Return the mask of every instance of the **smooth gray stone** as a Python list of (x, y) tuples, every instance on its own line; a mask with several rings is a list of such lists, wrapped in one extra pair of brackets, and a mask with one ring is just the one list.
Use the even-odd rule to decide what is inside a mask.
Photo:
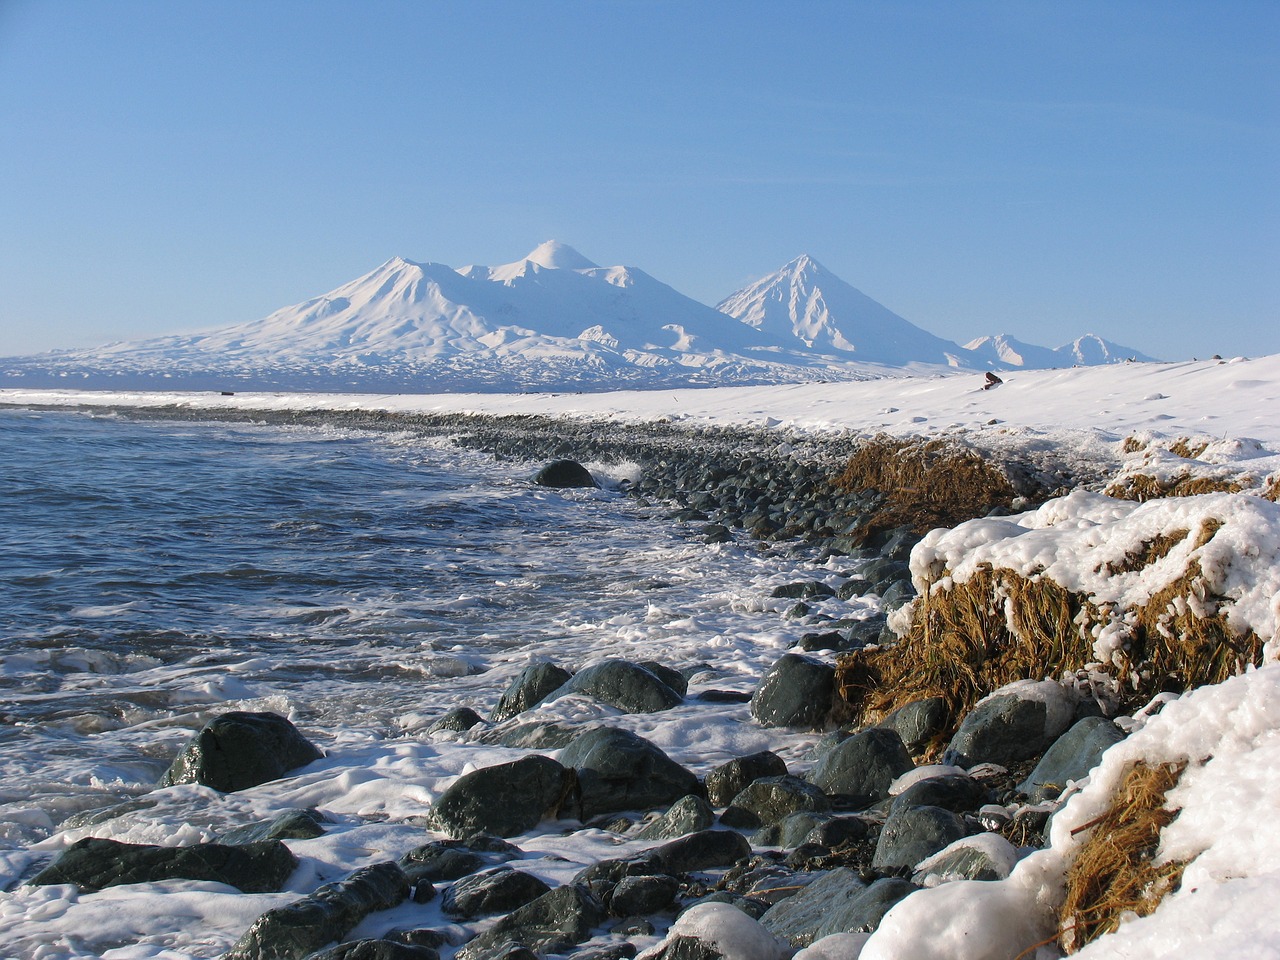
[(440, 953), (434, 948), (418, 945), (410, 945), (383, 939), (367, 939), (340, 944), (330, 949), (312, 955), (306, 960), (440, 960)]
[(467, 944), (457, 955), (458, 960), (476, 960), (493, 947), (512, 941), (537, 952), (563, 952), (563, 948), (583, 942), (591, 937), (593, 929), (603, 923), (607, 915), (601, 902), (584, 887), (576, 884), (569, 884), (557, 888), (501, 918), (493, 925)]
[(501, 696), (490, 717), (491, 721), (497, 723), (530, 709), (543, 701), (546, 697), (569, 681), (572, 676), (568, 671), (548, 661), (539, 661), (528, 666), (512, 681)]
[(803, 843), (815, 827), (831, 819), (831, 815), (823, 812), (799, 811), (788, 815), (776, 823), (763, 826), (751, 837), (753, 846), (770, 847), (793, 848)]
[(931, 697), (907, 703), (888, 714), (877, 726), (893, 730), (898, 733), (910, 753), (915, 755), (921, 752), (936, 738), (942, 734), (946, 726), (947, 712), (945, 700), (940, 697)]
[(484, 721), (472, 708), (463, 706), (453, 708), (431, 723), (425, 732), (429, 734), (441, 732), (464, 732)]
[(256, 920), (221, 960), (301, 960), (325, 945), (341, 939), (369, 913), (398, 906), (409, 896), (409, 883), (396, 863), (384, 862), (357, 870), (346, 879), (320, 887), (311, 895), (285, 906), (267, 911)]
[(934, 806), (960, 813), (975, 811), (986, 801), (988, 790), (981, 782), (971, 777), (957, 774), (950, 774), (917, 781), (892, 800), (891, 809), (903, 806)]
[(828, 722), (833, 703), (835, 670), (833, 666), (811, 658), (793, 654), (784, 654), (766, 673), (757, 687), (750, 704), (751, 715), (763, 726), (803, 729), (819, 729)]
[(821, 757), (809, 775), (809, 781), (831, 796), (846, 797), (854, 807), (864, 808), (888, 796), (888, 788), (896, 778), (913, 769), (914, 765), (904, 744), (896, 732), (882, 728), (872, 728), (853, 735), (835, 745)]
[(1124, 733), (1111, 721), (1102, 717), (1088, 717), (1077, 722), (1049, 748), (1028, 778), (1018, 785), (1018, 789), (1027, 795), (1033, 804), (1058, 798), (1068, 781), (1080, 781), (1099, 763), (1104, 752), (1110, 747), (1124, 739)]
[(680, 799), (662, 816), (648, 824), (635, 834), (635, 839), (671, 839), (710, 828), (714, 822), (714, 813), (705, 800), (695, 795), (689, 795)]
[(797, 777), (788, 775), (777, 777), (768, 777), (754, 781), (741, 791), (720, 817), (724, 825), (740, 829), (753, 829), (781, 822), (785, 817), (801, 811), (822, 812), (830, 809), (830, 800), (820, 788)]
[(994, 859), (980, 848), (966, 846), (941, 855), (928, 871), (918, 871), (912, 879), (923, 886), (928, 878), (935, 877), (948, 881), (961, 879), (987, 881), (1007, 879), (1008, 871), (1004, 863), (1017, 859), (1017, 850), (1010, 842), (995, 834), (990, 834), (1008, 853), (1008, 861)]
[(787, 774), (785, 762), (771, 751), (762, 751), (754, 754), (730, 760), (714, 769), (706, 776), (705, 785), (709, 802), (712, 807), (722, 808), (728, 806), (739, 793), (753, 781), (767, 777), (783, 776)]
[(866, 886), (854, 871), (843, 866), (831, 870), (796, 893), (773, 905), (760, 919), (760, 923), (776, 935), (799, 947), (807, 946), (817, 939), (817, 930), (828, 922), (832, 914), (838, 912), (861, 893)]
[(566, 799), (561, 813), (583, 820), (605, 813), (651, 809), (656, 806), (672, 803), (687, 795), (699, 793), (697, 779), (692, 773), (673, 761), (654, 744), (630, 732), (611, 727), (599, 727), (581, 734), (560, 752), (560, 763), (576, 772), (577, 784), (573, 795)]
[(311, 839), (324, 835), (324, 824), (328, 822), (324, 816), (314, 809), (301, 809), (287, 812), (271, 820), (248, 825), (230, 830), (218, 838), (218, 842), (226, 844), (242, 844), (266, 840)]
[(242, 844), (205, 843), (181, 847), (169, 847), (126, 843), (106, 838), (83, 838), (65, 849), (57, 858), (29, 881), (29, 885), (74, 884), (87, 892), (118, 885), (182, 879), (224, 883), (248, 893), (266, 893), (279, 891), (297, 866), (298, 861), (285, 845), (276, 839)]
[(618, 917), (643, 916), (669, 909), (675, 902), (680, 885), (676, 878), (663, 874), (654, 875), (622, 877), (612, 891), (607, 902), (609, 913)]
[(441, 910), (447, 916), (459, 919), (466, 919), (508, 912), (531, 902), (553, 889), (546, 882), (528, 873), (504, 866), (487, 872), (464, 877), (446, 889), (441, 900)]
[(595, 488), (599, 486), (589, 471), (582, 464), (572, 460), (564, 459), (554, 461), (543, 467), (533, 478), (533, 482), (538, 485), (559, 488)]
[(683, 702), (683, 697), (646, 668), (627, 660), (611, 659), (582, 669), (561, 687), (551, 693), (547, 699), (552, 700), (571, 694), (584, 695), (608, 704), (628, 713), (650, 713), (669, 709)]
[(879, 870), (914, 869), (916, 865), (967, 834), (964, 821), (953, 813), (937, 806), (898, 807), (891, 813), (882, 830), (872, 860), (872, 866)]
[(323, 756), (320, 750), (307, 740), (287, 718), (276, 714), (232, 711), (214, 718), (192, 737), (159, 781), (160, 787), (188, 783), (198, 783), (223, 792), (234, 792), (272, 781)]
[(943, 758), (943, 762), (969, 767), (986, 762), (1007, 765), (1029, 759), (1043, 753), (1064, 730), (1047, 728), (1047, 708), (1043, 702), (1010, 694), (1002, 694), (977, 705), (963, 720)]
[(476, 770), (459, 778), (438, 798), (431, 811), (432, 822), (441, 830), (456, 838), (480, 832), (506, 837), (525, 833), (543, 820), (554, 816), (573, 783), (572, 775), (562, 765), (546, 756), (530, 755), (515, 761)]

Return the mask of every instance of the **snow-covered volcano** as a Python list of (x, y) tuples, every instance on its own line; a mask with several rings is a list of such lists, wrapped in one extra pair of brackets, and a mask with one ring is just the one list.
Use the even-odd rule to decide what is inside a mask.
[(92, 350), (61, 352), (4, 364), (7, 383), (72, 382), (87, 386), (145, 387), (149, 381), (164, 386), (417, 391), (567, 389), (791, 382), (858, 375), (843, 365), (740, 322), (689, 298), (633, 266), (600, 267), (564, 244), (549, 240), (517, 261), (497, 266), (453, 267), (395, 257), (374, 270), (319, 297), (277, 311), (265, 318), (201, 334), (119, 343)]
[(807, 255), (803, 255), (722, 301), (716, 308), (773, 337), (798, 340), (807, 348), (859, 361), (899, 366), (917, 363), (967, 365), (961, 346), (922, 330), (844, 281)]

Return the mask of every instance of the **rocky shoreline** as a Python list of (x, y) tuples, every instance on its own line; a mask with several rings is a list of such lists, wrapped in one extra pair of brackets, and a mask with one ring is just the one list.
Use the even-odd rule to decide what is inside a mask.
[[(468, 707), (440, 716), (433, 729), (534, 751), (521, 759), (464, 774), (434, 803), (430, 825), (450, 839), (432, 841), (263, 915), (226, 956), (237, 960), (429, 960), (447, 955), (472, 960), (523, 960), (537, 956), (606, 960), (642, 955), (651, 960), (745, 960), (749, 957), (851, 957), (893, 904), (921, 888), (957, 879), (1002, 879), (1022, 856), (1040, 845), (1056, 795), (1124, 734), (1092, 701), (1050, 681), (1016, 684), (954, 721), (929, 698), (903, 705), (875, 727), (841, 729), (840, 691), (830, 655), (890, 639), (883, 615), (866, 620), (814, 619), (814, 630), (770, 669), (742, 708), (749, 721), (767, 727), (827, 731), (802, 772), (768, 751), (730, 760), (699, 779), (644, 738), (617, 727), (523, 723), (521, 714), (565, 692), (598, 699), (625, 713), (657, 713), (688, 701), (688, 677), (668, 664), (611, 660), (575, 671), (562, 664), (536, 663), (514, 680), (487, 721)], [(640, 473), (625, 492), (659, 505), (710, 544), (742, 536), (824, 561), (847, 555), (851, 571), (837, 588), (819, 579), (780, 586), (774, 596), (796, 600), (791, 616), (807, 617), (806, 598), (878, 594), (886, 611), (909, 601), (914, 591), (905, 561), (922, 530), (877, 521), (898, 491), (851, 488), (846, 469), (852, 446), (847, 438), (682, 427), (660, 423), (625, 426), (537, 418), (204, 411), (171, 408), (117, 411), (144, 418), (228, 420), (418, 432), (506, 458), (636, 464)], [(300, 810), (205, 844), (171, 849), (98, 841), (77, 842), (31, 883), (76, 883), (86, 890), (151, 879), (216, 879), (244, 889), (278, 888), (291, 856), (284, 841), (324, 832), (323, 814)], [(233, 792), (284, 775), (318, 753), (287, 720), (271, 714), (231, 714), (219, 716), (193, 739), (161, 784), (195, 783)], [(595, 863), (555, 890), (518, 868), (524, 852), (507, 841), (542, 824), (655, 842), (642, 854)], [(363, 917), (409, 900), (424, 903), (439, 897), (451, 925), (344, 942)], [(1059, 464), (1001, 464), (1005, 484), (990, 509), (1002, 513), (1009, 498), (1041, 498), (1076, 481)], [(824, 953), (803, 950), (826, 937)]]

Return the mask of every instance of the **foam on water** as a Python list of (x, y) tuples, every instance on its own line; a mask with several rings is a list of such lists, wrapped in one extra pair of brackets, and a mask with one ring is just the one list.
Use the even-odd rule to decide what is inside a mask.
[[(227, 829), (299, 807), (317, 807), (335, 821), (322, 838), (291, 844), (304, 863), (288, 884), (294, 896), (367, 863), (397, 857), (430, 837), (422, 822), (430, 804), (456, 775), (531, 752), (483, 744), (456, 733), (426, 739), (425, 728), (450, 706), (467, 705), (486, 715), (510, 680), (533, 659), (546, 658), (575, 669), (606, 656), (657, 660), (677, 668), (704, 664), (686, 704), (661, 714), (629, 715), (576, 695), (539, 707), (528, 718), (582, 723), (603, 720), (638, 732), (699, 773), (731, 757), (769, 748), (802, 765), (812, 737), (761, 729), (749, 721), (745, 704), (699, 703), (692, 696), (709, 687), (749, 691), (766, 668), (812, 626), (782, 616), (791, 601), (767, 599), (775, 584), (831, 572), (749, 543), (705, 546), (685, 528), (611, 490), (548, 490), (528, 482), (535, 465), (498, 460), (413, 436), (265, 426), (143, 422), (79, 415), (0, 411), (0, 642), (0, 691), (5, 701), (0, 746), (0, 951), (45, 958), (218, 956), (261, 913), (284, 899), (183, 882), (114, 888), (95, 894), (20, 886), (20, 880), (61, 848), (85, 835), (171, 845), (211, 840)], [(212, 714), (228, 709), (270, 710), (288, 715), (327, 755), (290, 778), (226, 797), (200, 786), (152, 787), (184, 740)], [(615, 837), (594, 830), (565, 835), (553, 827), (516, 839), (535, 859), (524, 865), (560, 883), (590, 859), (619, 855)], [(428, 907), (414, 906), (413, 926), (445, 921)], [(394, 910), (365, 925), (404, 923)]]

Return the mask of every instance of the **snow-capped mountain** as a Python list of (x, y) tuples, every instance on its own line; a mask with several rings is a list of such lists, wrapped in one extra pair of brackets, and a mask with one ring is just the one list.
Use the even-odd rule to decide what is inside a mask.
[(6, 363), (0, 373), (8, 383), (78, 382), (87, 386), (421, 391), (559, 389), (796, 382), (860, 375), (842, 364), (803, 350), (687, 297), (635, 267), (599, 267), (568, 246), (550, 240), (517, 261), (493, 267), (418, 263), (398, 257), (322, 296), (279, 310), (263, 319), (201, 334), (113, 344), (96, 350), (68, 351)]
[(1093, 334), (1087, 334), (1065, 345), (1052, 349), (1025, 343), (1007, 334), (977, 338), (965, 344), (964, 349), (969, 365), (990, 369), (1003, 369), (1016, 368), (1041, 369), (1076, 366), (1089, 366), (1132, 361), (1153, 362), (1151, 357)]
[(597, 265), (565, 244), (549, 240), (519, 260), (497, 266), (454, 267), (395, 258), (322, 296), (277, 311), (264, 318), (200, 334), (165, 337), (0, 361), (0, 385), (135, 389), (226, 389), (412, 392), (567, 390), (787, 383), (882, 376), (904, 367), (1011, 368), (1089, 364), (1145, 356), (1095, 337), (1084, 337), (1055, 351), (1019, 343), (1011, 337), (984, 338), (963, 347), (914, 326), (804, 255), (724, 300), (716, 309), (693, 300), (635, 267)]
[(922, 330), (844, 281), (805, 254), (720, 302), (716, 308), (754, 328), (779, 339), (795, 338), (808, 349), (858, 361), (899, 366), (920, 363), (966, 366), (961, 346)]

